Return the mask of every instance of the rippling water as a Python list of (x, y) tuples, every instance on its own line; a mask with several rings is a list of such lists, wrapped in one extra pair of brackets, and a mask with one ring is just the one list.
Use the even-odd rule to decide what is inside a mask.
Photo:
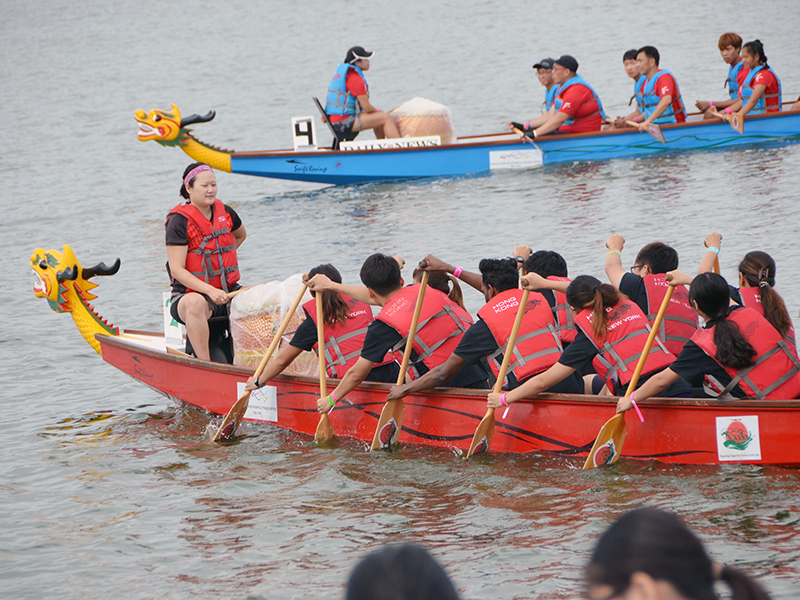
[[(269, 426), (246, 424), (241, 444), (220, 448), (203, 441), (208, 415), (172, 403), (103, 363), (76, 333), (67, 315), (56, 315), (32, 293), (28, 258), (33, 248), (72, 245), (83, 265), (123, 258), (119, 275), (98, 280), (98, 311), (119, 326), (158, 329), (162, 323), (156, 294), (165, 289), (162, 217), (176, 203), (181, 171), (189, 161), (181, 151), (137, 142), (133, 111), (177, 104), (185, 114), (217, 109), (217, 120), (194, 128), (202, 140), (245, 151), (290, 146), (289, 117), (315, 113), (309, 96), (322, 94), (336, 60), (353, 43), (377, 50), (369, 78), (376, 104), (388, 108), (419, 94), (449, 105), (459, 134), (494, 133), (510, 117), (536, 115), (543, 94), (529, 65), (547, 55), (573, 54), (613, 115), (627, 111), (630, 84), (620, 65), (623, 50), (653, 42), (689, 99), (721, 97), (725, 68), (715, 47), (718, 34), (730, 28), (762, 41), (789, 97), (800, 92), (799, 8), (794, 4), (764, 3), (728, 2), (724, 10), (680, 0), (661, 8), (624, 3), (462, 2), (305, 2), (71, 3), (41, 0), (4, 6), (0, 100), (3, 112), (3, 257), (9, 274), (1, 295), (5, 318), (0, 334), (1, 379), (5, 429), (0, 484), (0, 596), (11, 598), (275, 598), (340, 597), (347, 573), (363, 554), (388, 542), (416, 541), (428, 546), (445, 565), (465, 598), (575, 598), (581, 594), (581, 572), (596, 537), (614, 516), (649, 503), (677, 511), (703, 537), (714, 557), (755, 572), (778, 599), (798, 597), (798, 470), (746, 466), (688, 467), (627, 463), (584, 474), (578, 459), (495, 455), (467, 462), (444, 450), (408, 448), (392, 455), (370, 454), (351, 440), (329, 450)], [(240, 256), (246, 282), (282, 278), (326, 260), (338, 265), (348, 282), (355, 282), (362, 258), (375, 250), (398, 252), (413, 262), (428, 252), (473, 269), (480, 257), (506, 255), (518, 242), (561, 251), (573, 274), (602, 274), (604, 238), (617, 231), (629, 240), (623, 259), (631, 263), (639, 246), (658, 238), (677, 247), (686, 272), (697, 267), (707, 232), (723, 232), (722, 271), (732, 279), (743, 253), (759, 247), (779, 262), (778, 286), (795, 318), (799, 307), (800, 145), (555, 167), (474, 178), (332, 188), (219, 174), (220, 196), (238, 209), (250, 234)], [(482, 300), (467, 292), (468, 307), (476, 311)]]

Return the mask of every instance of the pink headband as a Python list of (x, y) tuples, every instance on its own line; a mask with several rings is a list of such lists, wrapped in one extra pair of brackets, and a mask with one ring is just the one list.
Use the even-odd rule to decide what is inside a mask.
[(185, 187), (188, 187), (190, 183), (196, 175), (204, 171), (212, 171), (211, 167), (207, 165), (199, 165), (188, 173), (184, 179), (184, 183)]

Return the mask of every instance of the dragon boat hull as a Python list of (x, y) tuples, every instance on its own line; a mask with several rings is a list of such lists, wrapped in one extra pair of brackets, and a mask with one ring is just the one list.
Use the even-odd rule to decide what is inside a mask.
[[(627, 417), (627, 436), (622, 458), (682, 464), (722, 464), (728, 462), (786, 465), (800, 465), (800, 446), (797, 442), (800, 425), (800, 400), (773, 401), (743, 400), (724, 402), (699, 399), (652, 399), (641, 404), (646, 419), (643, 423), (629, 413)], [(126, 332), (140, 340), (97, 334), (104, 360), (160, 393), (218, 415), (226, 414), (239, 395), (237, 388), (254, 372), (250, 369), (214, 363), (166, 353), (160, 336), (143, 332)], [(569, 456), (586, 456), (602, 424), (614, 414), (614, 401), (592, 396), (551, 394), (513, 404), (506, 419), (499, 419), (490, 451), (506, 453), (552, 453)], [(486, 408), (485, 391), (451, 389), (407, 396), (399, 443), (442, 447), (466, 451)], [(282, 375), (273, 380), (273, 406), (247, 418), (313, 437), (319, 420), (315, 405), (320, 383), (314, 378)], [(338, 435), (370, 443), (389, 385), (365, 384), (353, 391), (331, 414), (331, 421)]]
[(736, 132), (728, 123), (717, 121), (695, 121), (661, 127), (666, 143), (661, 143), (646, 133), (630, 130), (548, 136), (536, 140), (536, 147), (512, 134), (460, 138), (456, 144), (408, 148), (336, 151), (327, 150), (299, 151), (233, 152), (230, 156), (231, 173), (337, 185), (418, 178), (467, 176), (498, 170), (533, 168), (539, 165), (661, 155), (679, 151), (732, 149), (751, 145), (774, 143), (786, 144), (800, 142), (800, 111), (750, 117), (746, 119), (743, 136)]

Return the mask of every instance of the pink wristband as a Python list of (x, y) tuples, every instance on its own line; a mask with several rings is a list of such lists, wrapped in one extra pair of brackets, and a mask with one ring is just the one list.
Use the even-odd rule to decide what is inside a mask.
[(501, 397), (501, 403), (504, 407), (508, 407), (508, 403), (506, 401), (506, 393), (503, 393)]
[(630, 398), (633, 406), (641, 422), (644, 422), (644, 418), (639, 408), (634, 399), (634, 395), (632, 392)]
[(458, 279), (462, 273), (463, 272), (463, 268), (461, 267), (457, 267), (454, 272), (453, 275), (454, 277)]

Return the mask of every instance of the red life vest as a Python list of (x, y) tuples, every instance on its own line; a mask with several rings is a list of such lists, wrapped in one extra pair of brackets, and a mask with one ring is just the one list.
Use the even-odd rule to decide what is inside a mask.
[[(334, 325), (323, 324), (326, 367), (329, 377), (342, 378), (347, 371), (355, 364), (360, 356), (369, 324), (373, 321), (371, 306), (342, 294), (342, 299), (348, 304), (348, 311), (343, 325), (337, 321)], [(316, 326), (316, 298), (306, 302), (303, 307)], [(395, 361), (391, 355), (387, 354), (386, 359), (377, 366), (383, 365)], [(314, 349), (318, 352), (318, 344), (314, 344)]]
[[(562, 350), (552, 312), (544, 296), (537, 292), (530, 292), (520, 328), (508, 369), (513, 372), (518, 382), (547, 369), (557, 362)], [(523, 291), (519, 289), (510, 289), (498, 294), (478, 311), (478, 316), (486, 323), (499, 347), (497, 351), (486, 357), (496, 377), (501, 363), (497, 360), (499, 355), (505, 353), (509, 336), (513, 328)]]
[[(556, 300), (556, 304), (552, 309), (556, 319), (557, 327), (561, 341), (568, 343), (574, 341), (577, 331), (574, 321), (571, 309), (566, 299), (566, 295), (562, 292), (553, 290)], [(570, 278), (554, 276), (548, 276), (547, 280), (571, 282)]]
[[(743, 306), (756, 310), (760, 315), (764, 316), (764, 310), (761, 301), (760, 288), (756, 287), (740, 287), (739, 291)], [(790, 329), (785, 338), (796, 351), (796, 339), (793, 325), (790, 325)]]
[[(173, 208), (167, 216), (177, 213), (187, 217), (187, 234), (189, 242), (185, 266), (190, 273), (217, 288), (226, 291), (240, 279), (236, 249), (236, 240), (231, 232), (233, 224), (229, 214), (220, 200), (214, 200), (212, 221), (208, 220), (197, 208), (187, 201)], [(220, 277), (224, 274), (225, 278)]]
[[(451, 300), (441, 291), (428, 287), (426, 290), (414, 341), (412, 346), (417, 355), (417, 362), (422, 362), (429, 370), (444, 363), (456, 348), (464, 333), (473, 322), (472, 318), (467, 311)], [(404, 337), (392, 350), (397, 360), (402, 361), (407, 336), (413, 316), (420, 283), (403, 288), (394, 294), (375, 318), (389, 325)], [(409, 370), (414, 377), (419, 376), (414, 367), (410, 365)]]
[[(613, 307), (606, 307), (607, 333), (603, 339), (595, 338), (591, 322), (593, 311), (589, 309), (582, 310), (576, 317), (576, 323), (598, 349), (598, 355), (593, 359), (593, 364), (598, 374), (614, 393), (623, 391), (620, 387), (630, 382), (650, 331), (650, 326), (644, 314), (636, 304), (624, 298)], [(642, 369), (642, 375), (657, 371), (671, 364), (676, 359), (664, 346), (657, 335)]]
[[(676, 286), (658, 332), (659, 338), (663, 341), (665, 346), (673, 355), (677, 356), (699, 327), (698, 316), (692, 308), (688, 299), (688, 292), (685, 286)], [(648, 307), (647, 318), (652, 326), (669, 287), (663, 275), (647, 274), (643, 278), (647, 295)]]
[[(719, 394), (726, 395), (738, 384), (749, 398), (772, 399), (793, 399), (800, 396), (800, 363), (796, 354), (770, 323), (754, 309), (744, 307), (735, 309), (727, 315), (728, 320), (733, 321), (747, 340), (758, 351), (752, 366), (739, 370), (719, 364), (733, 379)], [(691, 339), (709, 356), (718, 362), (716, 358), (717, 349), (714, 343), (714, 325), (704, 329), (699, 329)]]

